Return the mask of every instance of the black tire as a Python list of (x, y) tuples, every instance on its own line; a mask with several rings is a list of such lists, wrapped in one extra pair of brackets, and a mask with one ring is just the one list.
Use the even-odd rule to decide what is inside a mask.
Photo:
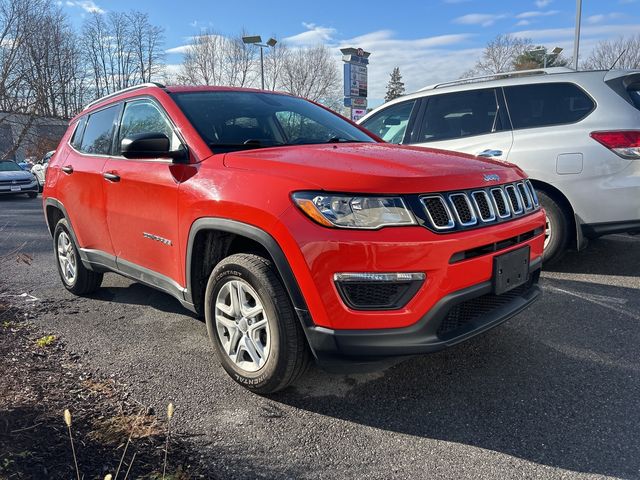
[(539, 200), (546, 212), (549, 225), (550, 234), (548, 242), (543, 254), (543, 262), (546, 264), (551, 264), (559, 260), (565, 252), (569, 241), (571, 229), (567, 212), (563, 209), (562, 205), (546, 192), (538, 191)]
[[(53, 237), (53, 242), (57, 268), (62, 282), (66, 289), (76, 295), (85, 295), (93, 292), (100, 287), (103, 279), (103, 273), (90, 270), (85, 267), (80, 258), (77, 246), (72, 235), (67, 221), (63, 217), (56, 225)], [(61, 263), (59, 258), (58, 243), (59, 236), (64, 233), (70, 241), (70, 247), (75, 258), (75, 276), (71, 281), (67, 279), (63, 273)]]
[(30, 192), (27, 194), (29, 198), (33, 198), (32, 199), (37, 197), (38, 196), (38, 192)]
[[(309, 363), (310, 356), (305, 337), (288, 295), (270, 260), (254, 254), (234, 254), (222, 260), (214, 269), (209, 278), (205, 296), (205, 316), (208, 333), (216, 351), (219, 360), (225, 370), (237, 383), (258, 394), (270, 394), (285, 388), (297, 380), (305, 371)], [(264, 364), (256, 371), (250, 372), (239, 367), (226, 352), (218, 335), (215, 323), (215, 303), (219, 292), (227, 283), (234, 280), (241, 280), (247, 283), (257, 294), (265, 312), (270, 334), (270, 349)]]

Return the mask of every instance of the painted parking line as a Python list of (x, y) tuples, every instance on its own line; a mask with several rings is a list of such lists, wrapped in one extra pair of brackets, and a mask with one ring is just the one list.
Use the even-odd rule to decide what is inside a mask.
[(640, 321), (640, 315), (619, 306), (628, 302), (624, 299), (600, 295), (595, 295), (579, 292), (575, 292), (557, 287), (546, 285), (542, 289), (567, 295), (578, 298), (624, 315), (634, 319)]

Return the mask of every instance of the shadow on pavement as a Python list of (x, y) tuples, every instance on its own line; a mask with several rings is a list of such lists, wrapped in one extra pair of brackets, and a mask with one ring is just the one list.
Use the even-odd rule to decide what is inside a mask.
[(640, 276), (640, 236), (620, 235), (602, 237), (591, 241), (586, 249), (580, 252), (568, 251), (559, 263), (550, 265), (545, 265), (544, 270), (552, 272), (608, 275), (629, 276)]
[[(295, 388), (275, 396), (274, 400), (309, 411), (388, 431), (464, 444), (500, 452), (540, 464), (581, 472), (630, 478), (640, 478), (640, 439), (638, 424), (640, 405), (640, 358), (637, 347), (640, 342), (640, 329), (632, 311), (611, 309), (556, 290), (574, 291), (582, 282), (544, 281), (545, 298), (530, 310), (484, 336), (440, 353), (411, 359), (365, 381), (355, 376), (334, 376), (314, 370)], [(638, 290), (610, 287), (621, 298), (635, 298)]]

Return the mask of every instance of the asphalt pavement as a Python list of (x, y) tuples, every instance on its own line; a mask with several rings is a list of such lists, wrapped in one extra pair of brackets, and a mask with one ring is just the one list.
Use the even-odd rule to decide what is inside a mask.
[(62, 287), (55, 267), (52, 244), (44, 222), (41, 200), (24, 198), (0, 198), (0, 256), (19, 247), (34, 258), (31, 265), (13, 261), (1, 265), (0, 275), (15, 296), (26, 293), (38, 299), (29, 303), (36, 313), (35, 321), (43, 331), (60, 336), (70, 349), (80, 354), (83, 364), (104, 377), (113, 377), (125, 384), (133, 397), (163, 412), (170, 400), (177, 405), (175, 421), (180, 432), (191, 435), (214, 478), (432, 479), (445, 478), (640, 478), (640, 238), (617, 234), (594, 241), (585, 252), (569, 252), (559, 264), (544, 270), (542, 282), (544, 296), (534, 306), (498, 328), (461, 345), (436, 354), (414, 358), (377, 373), (344, 375), (328, 374), (314, 368), (293, 388), (269, 398), (257, 397), (236, 384), (220, 368), (208, 340), (204, 323), (182, 308), (172, 297), (114, 274), (107, 274), (101, 290), (89, 298), (75, 298)]

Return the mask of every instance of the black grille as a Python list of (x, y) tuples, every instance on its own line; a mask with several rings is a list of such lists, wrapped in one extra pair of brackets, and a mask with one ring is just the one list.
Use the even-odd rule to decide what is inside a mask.
[(423, 199), (424, 204), (427, 210), (430, 215), (433, 222), (436, 227), (446, 227), (450, 224), (451, 220), (442, 199), (439, 197), (428, 197)]
[(498, 211), (498, 215), (503, 217), (507, 215), (508, 211), (502, 191), (499, 189), (495, 189), (491, 191), (491, 192)]
[(385, 282), (376, 283), (372, 282), (357, 283), (345, 282), (340, 284), (340, 287), (348, 304), (357, 308), (365, 308), (370, 309), (378, 307), (388, 307), (394, 305), (397, 301), (407, 290), (411, 284), (407, 282), (403, 283)]
[(488, 294), (466, 301), (454, 306), (443, 320), (436, 333), (440, 337), (450, 337), (462, 330), (472, 322), (480, 319), (495, 310), (505, 305), (526, 293), (532, 287), (536, 276), (532, 276), (528, 282), (514, 289), (504, 293), (502, 295)]
[(520, 206), (515, 188), (511, 185), (510, 185), (505, 188), (506, 193), (509, 197), (513, 212), (518, 212), (522, 209)]
[(466, 224), (474, 222), (474, 217), (464, 194), (451, 195), (450, 199), (458, 215), (460, 222)]
[(526, 209), (528, 210), (532, 208), (532, 204), (525, 186), (521, 183), (520, 182), (517, 186), (517, 187), (519, 191)]
[(0, 185), (4, 186), (11, 185), (27, 185), (29, 184), (33, 181), (28, 179), (21, 180), (0, 180)]
[(488, 220), (493, 217), (491, 209), (485, 192), (474, 192), (473, 197), (479, 210), (479, 213), (482, 220)]

